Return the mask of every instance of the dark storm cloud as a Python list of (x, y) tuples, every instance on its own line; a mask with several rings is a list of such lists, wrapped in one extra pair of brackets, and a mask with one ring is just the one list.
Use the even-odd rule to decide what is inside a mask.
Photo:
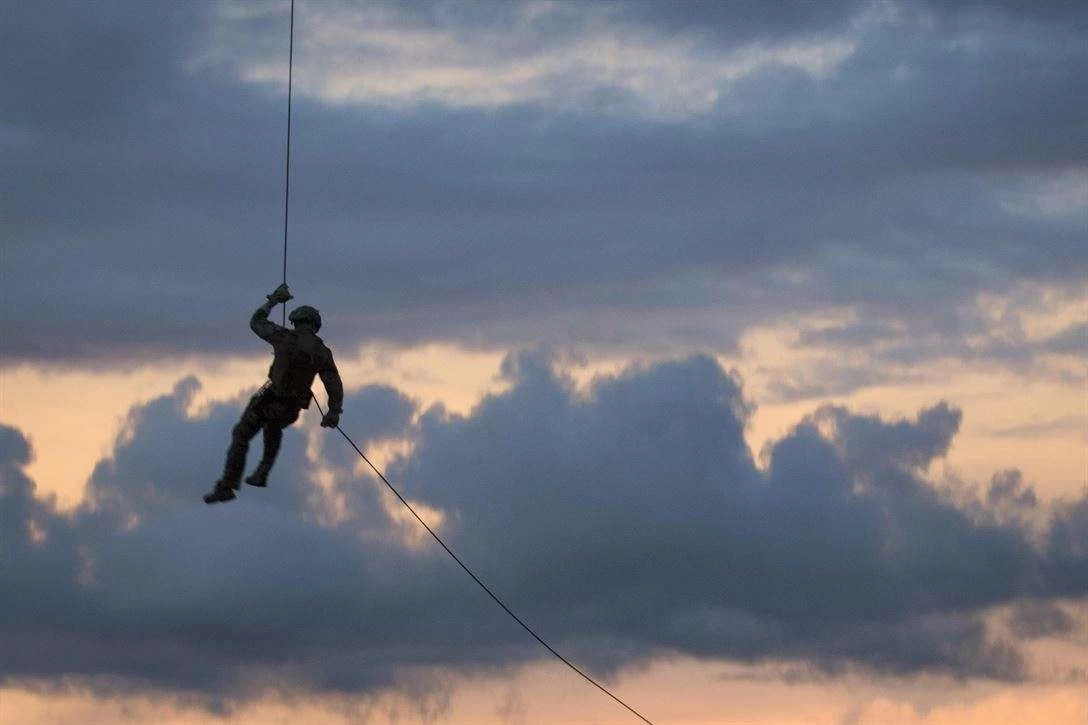
[(1015, 608), (1011, 620), (1010, 625), (1019, 636), (1027, 638), (1034, 638), (1064, 634), (1076, 628), (1075, 620), (1060, 606), (1047, 603), (1029, 601)]
[(1081, 29), (1088, 20), (1088, 10), (1078, 0), (1045, 0), (1040, 2), (1024, 3), (1017, 0), (961, 0), (943, 1), (927, 0), (924, 5), (935, 12), (942, 13), (972, 13), (1002, 15), (1064, 25), (1071, 30)]
[[(711, 3), (694, 0), (666, 3), (649, 0), (619, 0), (604, 3), (629, 17), (666, 29), (689, 32), (716, 32), (736, 41), (802, 36), (836, 31), (853, 18), (867, 10), (881, 10), (881, 5), (863, 0), (835, 0), (817, 3), (795, 0), (772, 3), (750, 3), (743, 0), (727, 0)], [(936, 3), (926, 0), (921, 3), (888, 3), (883, 9), (913, 10), (919, 7), (944, 18), (973, 14), (1019, 19), (1024, 19), (1075, 26), (1088, 20), (1088, 11), (1076, 0), (1024, 3), (1017, 0), (942, 0)]]
[(6, 127), (49, 133), (58, 131), (91, 139), (121, 133), (114, 123), (131, 113), (145, 113), (144, 103), (161, 95), (160, 84), (178, 71), (175, 65), (196, 35), (207, 29), (201, 3), (177, 3), (156, 7), (144, 3), (107, 2), (91, 8), (78, 0), (61, 0), (44, 4), (19, 4), (7, 8), (0, 38), (4, 44), (7, 69), (0, 83), (7, 100), (1, 115)]
[[(901, 21), (854, 26), (868, 4), (820, 2), (790, 13), (772, 4), (605, 4), (566, 7), (528, 22), (521, 5), (418, 4), (386, 8), (402, 29), (435, 29), (470, 48), (477, 31), (516, 28), (536, 53), (561, 52), (587, 33), (638, 32), (641, 39), (697, 37), (689, 60), (702, 64), (763, 42), (849, 37), (854, 51), (822, 77), (773, 62), (727, 85), (714, 108), (686, 117), (655, 118), (633, 90), (606, 78), (552, 78), (547, 95), (484, 109), (427, 103), (396, 106), (322, 102), (315, 87), (296, 89), (290, 277), (300, 298), (326, 310), (332, 342), (443, 340), (500, 347), (543, 339), (609, 348), (678, 344), (727, 350), (746, 327), (809, 310), (853, 305), (870, 327), (898, 323), (907, 343), (940, 326), (953, 329), (978, 291), (1002, 292), (1021, 280), (1073, 286), (1084, 280), (1083, 213), (1039, 214), (1002, 207), (1002, 194), (1023, 190), (1025, 177), (1082, 168), (1088, 159), (1085, 45), (1068, 24), (1001, 9), (947, 15), (906, 2)], [(72, 3), (41, 12), (24, 5), (6, 17), (2, 39), (18, 73), (4, 73), (0, 136), (6, 178), (5, 269), (19, 270), (5, 282), (5, 361), (141, 361), (190, 352), (246, 352), (257, 349), (238, 328), (280, 275), (284, 100), (277, 87), (238, 81), (249, 60), (283, 63), (287, 16), (265, 11), (231, 25), (209, 5), (187, 2), (158, 13), (143, 3)], [(301, 37), (297, 70), (323, 67), (322, 49)], [(497, 68), (522, 58), (519, 46), (487, 49)], [(310, 27), (302, 4), (299, 33)]]
[[(942, 672), (1003, 679), (1025, 676), (1017, 641), (1001, 641), (983, 621), (990, 608), (1027, 601), (1013, 627), (1021, 636), (1061, 635), (1062, 621), (1041, 608), (1053, 599), (1088, 596), (1087, 499), (1057, 506), (1039, 545), (1015, 517), (1004, 516), (1004, 504), (1039, 509), (1016, 473), (996, 476), (988, 498), (959, 508), (925, 478), (925, 468), (946, 452), (960, 424), (960, 412), (943, 402), (921, 411), (915, 420), (888, 421), (823, 407), (766, 450), (768, 468), (757, 469), (742, 436), (749, 413), (737, 379), (703, 356), (641, 368), (599, 379), (585, 398), (541, 354), (508, 358), (509, 391), (486, 398), (466, 417), (429, 409), (414, 423), (374, 427), (377, 417), (413, 406), (388, 388), (368, 388), (346, 400), (344, 425), (382, 438), (408, 434), (415, 446), (388, 466), (389, 476), (409, 499), (443, 512), (442, 533), (474, 570), (558, 648), (600, 673), (673, 653), (736, 660), (799, 659), (829, 673), (853, 665), (894, 673)], [(420, 670), (509, 667), (545, 655), (428, 540), (413, 549), (382, 506), (389, 494), (374, 481), (352, 475), (353, 458), (332, 453), (337, 438), (321, 439), (334, 480), (329, 490), (312, 483), (313, 467), (304, 456), (306, 428), (289, 431), (269, 490), (246, 490), (235, 504), (208, 509), (198, 498), (214, 478), (238, 404), (213, 406), (202, 419), (185, 416), (198, 383), (189, 378), (169, 395), (133, 409), (110, 457), (95, 467), (84, 504), (67, 518), (36, 494), (23, 470), (31, 452), (17, 430), (0, 428), (5, 567), (0, 571), (0, 676), (6, 683), (85, 682), (99, 688), (158, 689), (236, 700), (267, 687), (356, 693), (409, 684)]]

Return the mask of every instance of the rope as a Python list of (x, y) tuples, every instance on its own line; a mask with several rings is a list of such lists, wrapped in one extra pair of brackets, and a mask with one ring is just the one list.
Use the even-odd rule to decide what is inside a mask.
[[(648, 725), (653, 723), (598, 682), (553, 648), (499, 598), (492, 589), (479, 578), (425, 521), (377, 467), (370, 461), (356, 444), (338, 424), (336, 429), (353, 449), (362, 458), (414, 517), (457, 564), (513, 619), (541, 645), (568, 667), (620, 705)], [(324, 417), (324, 411), (314, 395), (310, 394), (319, 411)]]
[[(335, 428), (363, 460), (369, 465), (388, 488), (454, 561), (512, 618), (542, 646), (568, 667), (620, 705), (648, 725), (653, 723), (583, 671), (551, 646), (501, 600), (461, 559), (424, 520), (384, 475), (366, 456), (339, 425)], [(291, 0), (287, 118), (285, 184), (284, 204), (283, 263), (282, 270), (283, 284), (287, 282), (288, 224), (289, 216), (290, 182), (291, 103), (292, 95), (294, 7), (295, 2)], [(324, 416), (320, 403), (312, 396), (320, 412)], [(283, 323), (286, 327), (286, 304), (284, 304)]]
[[(287, 280), (287, 256), (290, 180), (291, 118), (292, 81), (293, 67), (293, 48), (294, 0), (291, 0), (290, 21), (289, 58), (289, 74), (287, 116), (286, 153), (285, 186), (284, 205), (284, 230), (282, 280), (286, 286)], [(285, 303), (282, 310), (283, 318), (283, 326), (286, 326), (287, 307)]]

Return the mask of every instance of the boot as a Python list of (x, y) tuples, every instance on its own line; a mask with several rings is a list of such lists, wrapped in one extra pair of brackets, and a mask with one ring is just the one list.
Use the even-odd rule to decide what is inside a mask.
[(212, 504), (220, 502), (227, 502), (236, 498), (234, 491), (237, 485), (222, 479), (216, 483), (214, 490), (204, 495), (203, 499), (206, 504)]
[(267, 478), (270, 472), (271, 466), (266, 464), (262, 461), (251, 474), (244, 480), (248, 484), (257, 487), (267, 487)]

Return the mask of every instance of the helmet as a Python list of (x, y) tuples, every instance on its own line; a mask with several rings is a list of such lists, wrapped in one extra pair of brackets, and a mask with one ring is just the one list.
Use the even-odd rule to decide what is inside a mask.
[(293, 310), (288, 317), (289, 321), (296, 325), (301, 323), (309, 325), (313, 327), (315, 332), (320, 329), (322, 323), (319, 311), (313, 307), (307, 305), (303, 305)]

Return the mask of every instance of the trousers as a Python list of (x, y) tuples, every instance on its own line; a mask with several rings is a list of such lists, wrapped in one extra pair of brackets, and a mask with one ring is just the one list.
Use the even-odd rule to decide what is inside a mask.
[(296, 402), (277, 397), (269, 387), (265, 386), (254, 395), (247, 405), (239, 421), (232, 430), (232, 440), (227, 453), (222, 482), (237, 488), (244, 470), (250, 442), (258, 431), (263, 431), (263, 453), (258, 468), (267, 473), (274, 463), (280, 448), (283, 429), (293, 424), (299, 417), (300, 409)]

